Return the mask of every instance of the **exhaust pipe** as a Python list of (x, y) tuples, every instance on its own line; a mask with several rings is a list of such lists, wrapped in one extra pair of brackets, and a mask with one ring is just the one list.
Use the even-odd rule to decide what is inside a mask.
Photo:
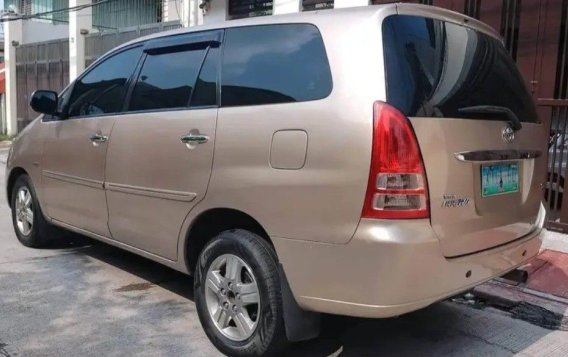
[(506, 280), (511, 281), (517, 284), (524, 284), (527, 282), (528, 278), (528, 272), (525, 270), (519, 269), (515, 269), (502, 276), (501, 278)]

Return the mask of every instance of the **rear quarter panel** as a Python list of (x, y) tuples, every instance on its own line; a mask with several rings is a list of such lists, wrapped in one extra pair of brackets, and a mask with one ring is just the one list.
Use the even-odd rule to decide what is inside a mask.
[[(326, 49), (333, 79), (333, 89), (330, 96), (321, 100), (298, 103), (223, 108), (219, 111), (216, 135), (216, 143), (212, 175), (206, 199), (191, 213), (186, 225), (201, 212), (211, 208), (224, 207), (240, 210), (255, 218), (272, 237), (342, 244), (351, 240), (359, 222), (368, 180), (372, 140), (373, 102), (385, 98), (380, 26), (381, 19), (395, 12), (396, 7), (381, 7), (378, 11), (344, 14), (341, 18), (323, 16), (312, 23), (320, 30)], [(283, 130), (300, 130), (307, 133), (308, 139), (306, 161), (302, 168), (294, 170), (274, 169), (270, 164), (271, 143), (274, 133)], [(289, 23), (284, 16), (281, 21)]]

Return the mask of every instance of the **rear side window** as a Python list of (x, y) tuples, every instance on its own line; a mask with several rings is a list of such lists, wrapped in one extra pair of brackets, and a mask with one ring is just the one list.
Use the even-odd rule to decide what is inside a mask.
[(217, 90), (218, 68), (220, 57), (220, 47), (210, 47), (207, 54), (199, 76), (195, 85), (195, 90), (191, 100), (191, 106), (196, 107), (213, 106), (217, 105)]
[(316, 100), (326, 98), (332, 91), (332, 79), (324, 44), (318, 29), (314, 25), (304, 24), (285, 24), (281, 25), (257, 26), (227, 29), (225, 35), (225, 44), (222, 69), (222, 107), (298, 102)]
[(175, 52), (158, 52), (158, 54), (148, 54), (144, 62), (132, 94), (129, 111), (135, 111), (161, 109), (183, 108), (188, 106), (191, 94), (203, 61), (206, 52), (206, 48), (190, 50)]
[(387, 18), (383, 24), (383, 36), (387, 85), (387, 101), (408, 116), (419, 117), (437, 117), (495, 119), (495, 115), (478, 115), (466, 114), (459, 110), (467, 107), (491, 105), (509, 108), (523, 122), (537, 122), (537, 115), (533, 101), (515, 64), (500, 41), (488, 35), (466, 27), (442, 21), (413, 16), (398, 15)]

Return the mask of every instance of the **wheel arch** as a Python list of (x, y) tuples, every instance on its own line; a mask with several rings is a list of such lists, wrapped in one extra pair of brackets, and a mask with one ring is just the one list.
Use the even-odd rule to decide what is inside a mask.
[[(215, 208), (204, 211), (196, 217), (188, 231), (184, 247), (186, 270), (193, 275), (199, 255), (206, 244), (218, 234), (224, 231), (232, 229), (242, 229), (250, 231), (265, 239), (272, 247), (277, 255), (275, 247), (266, 231), (258, 221), (246, 213), (235, 209), (223, 208)], [(290, 288), (283, 266), (278, 261), (278, 271), (283, 302), (284, 321), (287, 338), (291, 341), (297, 342), (314, 338), (319, 335), (321, 323), (320, 314), (303, 310), (299, 306)]]
[(29, 176), (28, 172), (23, 168), (21, 167), (15, 167), (10, 170), (10, 171), (9, 175), (7, 179), (6, 190), (6, 196), (9, 208), (13, 208), (11, 206), (12, 202), (11, 201), (12, 191), (17, 178), (24, 174)]
[(258, 221), (248, 214), (240, 210), (228, 208), (212, 208), (201, 213), (194, 219), (187, 232), (184, 247), (184, 255), (187, 271), (191, 274), (193, 274), (200, 253), (207, 243), (221, 232), (232, 229), (242, 229), (250, 231), (258, 235), (264, 239), (274, 248), (274, 246), (268, 234), (264, 228)]

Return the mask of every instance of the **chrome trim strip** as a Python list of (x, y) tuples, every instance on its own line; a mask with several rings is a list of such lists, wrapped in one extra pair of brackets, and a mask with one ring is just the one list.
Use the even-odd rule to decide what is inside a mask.
[(539, 158), (542, 154), (542, 152), (537, 150), (483, 150), (479, 151), (472, 151), (455, 153), (454, 155), (457, 160), (465, 162), (478, 162), (482, 163), (489, 162), (512, 161), (517, 160), (525, 160)]
[(42, 173), (43, 176), (49, 178), (69, 183), (86, 186), (99, 189), (103, 189), (103, 181), (94, 180), (92, 179), (88, 179), (72, 175), (65, 174), (57, 172), (47, 170), (43, 170)]
[(111, 191), (131, 194), (150, 197), (159, 198), (178, 201), (189, 202), (193, 201), (196, 198), (197, 194), (192, 192), (187, 192), (167, 190), (149, 188), (145, 187), (141, 187), (122, 184), (112, 183), (105, 183), (104, 187), (106, 190)]

